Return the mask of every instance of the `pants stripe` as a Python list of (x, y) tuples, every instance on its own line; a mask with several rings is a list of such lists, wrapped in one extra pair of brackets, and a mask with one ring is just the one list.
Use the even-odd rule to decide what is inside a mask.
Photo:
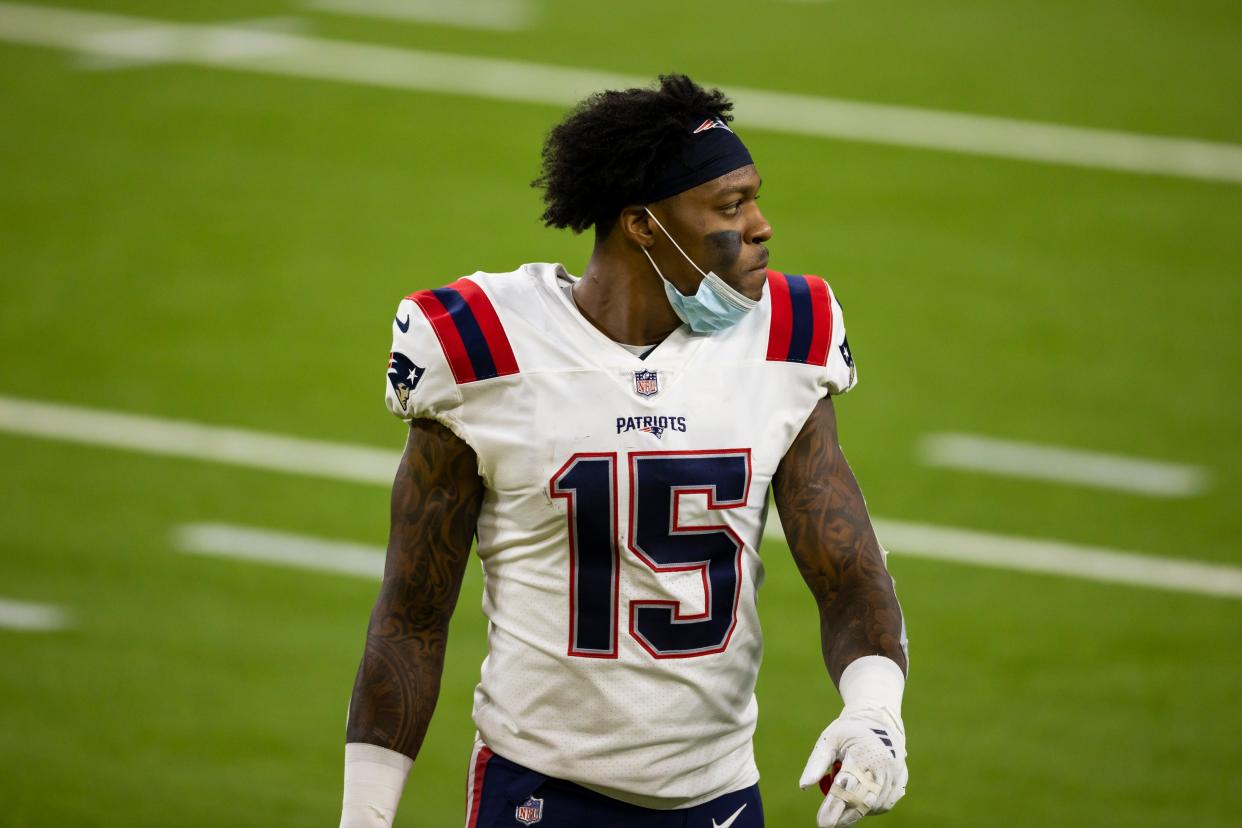
[(468, 785), (468, 794), (466, 828), (476, 828), (478, 819), (487, 765), (493, 754), (489, 748), (477, 742), (471, 758)]

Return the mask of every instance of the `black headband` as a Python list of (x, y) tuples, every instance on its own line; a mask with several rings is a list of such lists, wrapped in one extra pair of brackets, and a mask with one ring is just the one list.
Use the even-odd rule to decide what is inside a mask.
[(721, 119), (709, 116), (696, 119), (686, 127), (691, 134), (691, 141), (681, 155), (665, 166), (644, 196), (643, 201), (650, 203), (675, 195), (753, 163), (750, 155), (744, 144)]

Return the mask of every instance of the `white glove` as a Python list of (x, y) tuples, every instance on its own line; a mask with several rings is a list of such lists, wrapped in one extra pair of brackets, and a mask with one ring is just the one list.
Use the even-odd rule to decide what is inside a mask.
[(840, 716), (824, 730), (813, 749), (800, 779), (800, 786), (804, 789), (819, 782), (839, 765), (817, 815), (818, 828), (842, 828), (855, 824), (865, 815), (883, 813), (891, 809), (905, 793), (908, 777), (905, 733), (899, 712), (905, 676), (895, 662), (880, 656), (868, 656), (851, 663), (841, 677), (840, 688), (846, 704)]

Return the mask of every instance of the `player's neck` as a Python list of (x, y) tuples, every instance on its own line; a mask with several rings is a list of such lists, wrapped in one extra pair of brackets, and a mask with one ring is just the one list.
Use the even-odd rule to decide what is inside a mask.
[(670, 306), (660, 281), (647, 262), (629, 261), (597, 247), (587, 265), (585, 272), (573, 289), (573, 298), (583, 316), (613, 341), (632, 345), (658, 344), (682, 324)]

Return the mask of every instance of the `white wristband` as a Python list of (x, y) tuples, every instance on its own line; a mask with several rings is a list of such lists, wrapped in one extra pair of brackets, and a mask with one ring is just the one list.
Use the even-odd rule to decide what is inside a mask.
[(885, 707), (898, 719), (901, 714), (901, 707), (906, 677), (898, 664), (887, 656), (871, 655), (856, 659), (845, 668), (838, 683), (839, 692), (846, 706), (871, 707)]
[(344, 790), (340, 828), (391, 828), (406, 778), (413, 763), (411, 758), (393, 750), (366, 743), (347, 743), (345, 747)]

